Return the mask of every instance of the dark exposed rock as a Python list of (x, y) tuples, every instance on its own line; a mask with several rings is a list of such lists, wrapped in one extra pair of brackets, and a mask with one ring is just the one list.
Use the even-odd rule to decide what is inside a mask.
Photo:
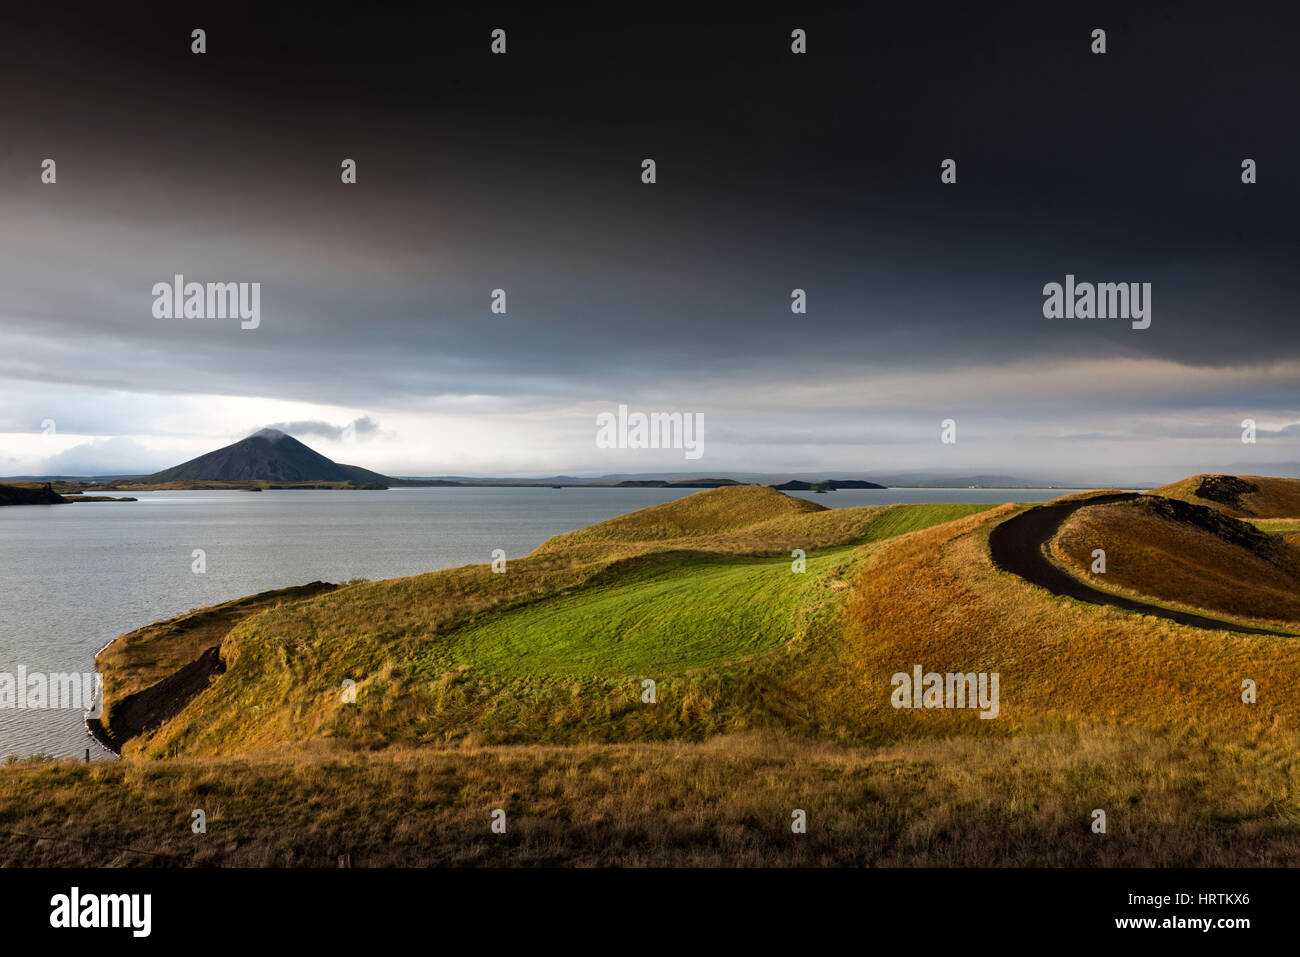
[(1192, 526), (1210, 533), (1232, 545), (1245, 548), (1274, 565), (1282, 561), (1278, 553), (1279, 539), (1275, 535), (1262, 531), (1251, 523), (1234, 518), (1215, 508), (1191, 504), (1182, 500), (1155, 496), (1144, 496), (1138, 503), (1163, 518)]
[(1194, 492), (1196, 497), (1223, 505), (1238, 511), (1249, 511), (1239, 498), (1243, 495), (1260, 491), (1259, 487), (1235, 476), (1227, 475), (1208, 475), (1203, 477)]
[(119, 753), (123, 744), (128, 740), (156, 727), (177, 714), (216, 677), (227, 669), (220, 655), (219, 645), (207, 649), (199, 658), (148, 688), (127, 696), (113, 708), (109, 724), (105, 725), (98, 719), (87, 719), (87, 726), (93, 736), (106, 747)]

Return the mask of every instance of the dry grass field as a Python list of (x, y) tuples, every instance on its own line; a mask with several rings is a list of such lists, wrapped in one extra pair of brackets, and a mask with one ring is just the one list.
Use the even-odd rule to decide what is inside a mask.
[[(851, 748), (779, 734), (742, 733), (700, 743), (392, 749), (367, 755), (315, 747), (294, 755), (258, 754), (240, 758), (31, 763), (0, 769), (0, 866), (335, 866), (345, 853), (353, 866), (1300, 866), (1300, 829), (1294, 797), (1300, 782), (1295, 736), (1261, 732), (1234, 743), (1187, 728), (1161, 733), (1129, 727), (1099, 726), (1009, 739), (935, 738), (876, 748)], [(796, 808), (807, 813), (807, 833), (794, 835), (789, 823)], [(1094, 808), (1107, 811), (1107, 834), (1089, 830)], [(194, 834), (190, 825), (195, 808), (207, 813), (207, 833)], [(491, 833), (491, 812), (506, 811), (506, 834)]]

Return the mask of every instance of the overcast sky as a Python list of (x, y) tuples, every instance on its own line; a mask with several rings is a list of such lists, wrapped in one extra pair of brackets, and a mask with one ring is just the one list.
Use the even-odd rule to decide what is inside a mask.
[[(9, 13), (0, 41), (0, 474), (153, 472), (276, 424), (336, 460), (399, 475), (956, 469), (1134, 482), (1300, 462), (1300, 334), (1294, 286), (1300, 276), (1297, 23), (1216, 5), (1156, 16), (1097, 5), (1002, 5), (998, 12), (854, 13), (799, 4), (783, 15), (701, 11), (531, 13), (487, 8), (460, 17), (276, 12), (226, 2), (210, 10), (95, 6), (65, 16), (38, 7)], [(704, 414), (704, 453), (597, 448), (595, 418), (618, 407)], [(180, 273), (189, 281), (261, 282), (260, 323), (154, 317), (152, 287)], [(1116, 320), (1043, 318), (1043, 285), (1076, 281), (1151, 283), (1151, 328)], [(190, 53), (192, 28), (207, 29), (207, 54)], [(792, 55), (790, 31), (806, 29), (808, 53)], [(506, 29), (507, 54), (492, 55), (490, 31)], [(807, 290), (807, 314), (791, 314), (792, 289)], [(357, 184), (339, 182), (344, 158), (357, 160)], [(957, 160), (957, 184), (939, 182), (944, 158)], [(1241, 183), (1242, 159), (1257, 161), (1258, 183)], [(1106, 29), (1106, 54), (1090, 53), (1093, 28)], [(941, 443), (941, 420), (957, 421), (957, 443)], [(657, 183), (641, 183), (642, 159), (657, 161)], [(1257, 443), (1241, 442), (1243, 418), (1258, 422)], [(57, 161), (57, 183), (41, 183), (43, 159)], [(505, 316), (489, 309), (496, 288), (507, 291)]]

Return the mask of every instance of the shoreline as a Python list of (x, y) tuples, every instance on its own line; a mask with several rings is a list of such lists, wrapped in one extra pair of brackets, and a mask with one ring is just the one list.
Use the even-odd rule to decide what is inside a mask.
[[(179, 713), (227, 669), (220, 649), (230, 631), (243, 620), (287, 601), (307, 600), (337, 590), (341, 585), (320, 581), (259, 592), (147, 624), (112, 638), (93, 657), (96, 670), (101, 676), (100, 716), (85, 715), (83, 722), (88, 735), (118, 758), (128, 741), (154, 730)], [(157, 661), (149, 660), (154, 666), (149, 682), (116, 698), (110, 696), (109, 675), (115, 670), (113, 661), (101, 662), (101, 658), (114, 649), (129, 663), (131, 641), (143, 642), (170, 638), (176, 636), (187, 636), (189, 652), (197, 654), (170, 670), (157, 669)]]

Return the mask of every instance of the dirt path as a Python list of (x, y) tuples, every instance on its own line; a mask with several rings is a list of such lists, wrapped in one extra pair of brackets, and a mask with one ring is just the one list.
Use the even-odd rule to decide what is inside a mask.
[(1121, 493), (1035, 507), (996, 526), (990, 536), (990, 549), (994, 562), (999, 568), (1016, 574), (1054, 594), (1100, 605), (1107, 605), (1171, 620), (1189, 626), (1211, 630), (1286, 637), (1296, 637), (1288, 633), (1250, 627), (1195, 614), (1172, 610), (1138, 600), (1102, 592), (1067, 574), (1049, 560), (1043, 549), (1067, 518), (1080, 508), (1093, 505), (1133, 500), (1140, 496), (1136, 493)]

